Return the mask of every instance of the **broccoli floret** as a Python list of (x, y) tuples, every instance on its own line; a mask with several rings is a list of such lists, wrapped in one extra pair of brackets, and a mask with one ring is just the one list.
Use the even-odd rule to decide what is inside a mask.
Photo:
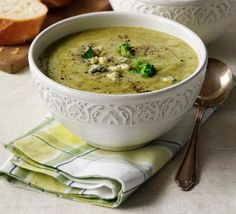
[(156, 70), (154, 66), (155, 65), (150, 64), (147, 62), (142, 61), (140, 60), (136, 60), (133, 66), (135, 71), (136, 72), (141, 74), (142, 76), (147, 77), (151, 77), (155, 75), (157, 71)]
[(154, 66), (148, 63), (146, 63), (142, 68), (140, 71), (141, 74), (145, 77), (151, 77), (155, 75), (156, 74), (156, 70)]
[(81, 56), (85, 59), (89, 59), (95, 56), (96, 56), (96, 54), (92, 47), (88, 47), (88, 48), (84, 54)]
[(125, 57), (129, 57), (133, 55), (134, 55), (134, 50), (130, 44), (129, 43), (125, 43), (121, 45), (120, 44), (119, 48), (121, 56)]

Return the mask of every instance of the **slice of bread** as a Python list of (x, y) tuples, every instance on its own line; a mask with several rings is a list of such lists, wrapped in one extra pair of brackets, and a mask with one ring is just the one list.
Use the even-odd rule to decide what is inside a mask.
[(22, 44), (32, 40), (36, 36), (40, 30), (43, 22), (46, 16), (48, 10), (47, 7), (38, 0), (0, 0), (0, 45), (13, 45)]
[(71, 0), (40, 0), (50, 8), (59, 7), (60, 7), (64, 6), (70, 3)]

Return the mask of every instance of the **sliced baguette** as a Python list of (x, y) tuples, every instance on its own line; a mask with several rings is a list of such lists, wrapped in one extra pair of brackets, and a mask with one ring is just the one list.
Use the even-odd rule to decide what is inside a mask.
[(47, 7), (38, 0), (0, 0), (0, 45), (16, 45), (25, 43), (32, 40), (36, 36), (40, 30), (47, 13)]
[(50, 8), (59, 7), (60, 7), (64, 6), (70, 3), (71, 0), (40, 0)]

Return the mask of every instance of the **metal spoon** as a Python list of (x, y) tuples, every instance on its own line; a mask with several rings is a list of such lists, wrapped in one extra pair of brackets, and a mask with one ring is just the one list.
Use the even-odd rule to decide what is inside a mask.
[(197, 106), (198, 104), (198, 109), (196, 117), (195, 125), (190, 140), (188, 141), (184, 158), (178, 170), (176, 175), (175, 180), (178, 185), (182, 190), (187, 191), (189, 190), (198, 183), (198, 177), (199, 179), (198, 170), (198, 161), (197, 148), (198, 134), (199, 128), (201, 121), (205, 108), (211, 106), (215, 106), (223, 102), (229, 95), (232, 89), (233, 83), (233, 78), (231, 70), (222, 62), (216, 59), (210, 58), (208, 60), (208, 64), (205, 79), (202, 88), (196, 102)]

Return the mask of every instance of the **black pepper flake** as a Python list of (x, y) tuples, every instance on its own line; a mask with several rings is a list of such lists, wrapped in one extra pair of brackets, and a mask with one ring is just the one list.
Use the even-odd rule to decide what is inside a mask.
[(101, 89), (99, 88), (101, 87), (95, 87), (92, 89), (97, 90)]
[(59, 78), (62, 80), (64, 80), (64, 77)]
[(172, 83), (176, 83), (178, 81), (175, 77), (172, 81)]
[(141, 86), (133, 85), (133, 89), (138, 93), (143, 93), (141, 92), (145, 89)]

